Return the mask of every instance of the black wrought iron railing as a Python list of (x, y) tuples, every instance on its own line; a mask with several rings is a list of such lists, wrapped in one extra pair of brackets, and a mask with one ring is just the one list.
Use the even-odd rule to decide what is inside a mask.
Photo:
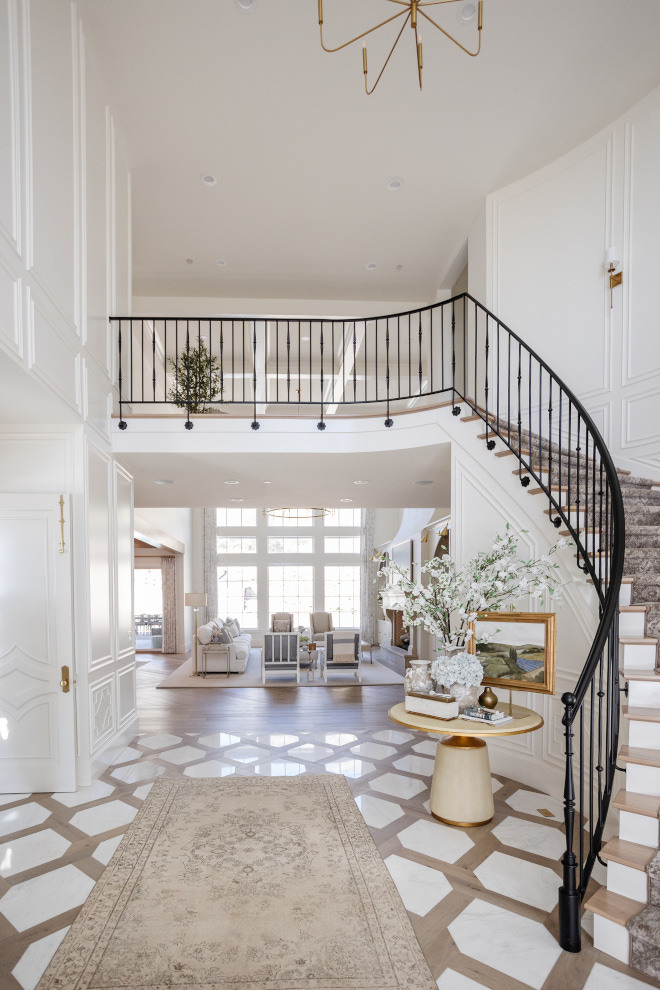
[(370, 319), (340, 320), (263, 318), (113, 318), (117, 347), (116, 381), (120, 428), (127, 428), (127, 415), (181, 412), (189, 430), (194, 418), (217, 414), (250, 415), (253, 430), (266, 415), (318, 415), (319, 430), (340, 415), (383, 414), (386, 428), (393, 424), (393, 415), (447, 402), (456, 416), (466, 409), (483, 420), (485, 450), (495, 456), (511, 453), (521, 486), (535, 485), (546, 501), (550, 522), (574, 541), (577, 565), (592, 580), (598, 600), (598, 622), (591, 648), (573, 691), (562, 695), (565, 742), (565, 814), (566, 848), (559, 899), (559, 943), (571, 952), (580, 950), (580, 907), (600, 848), (614, 781), (619, 732), (618, 603), (624, 556), (624, 508), (616, 470), (604, 442), (585, 407), (536, 352), (470, 295), (464, 294), (448, 301), (404, 313)]

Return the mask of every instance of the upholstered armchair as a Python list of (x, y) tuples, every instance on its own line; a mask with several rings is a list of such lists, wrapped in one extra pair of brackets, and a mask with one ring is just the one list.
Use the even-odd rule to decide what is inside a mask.
[(334, 631), (334, 627), (331, 613), (325, 612), (315, 612), (310, 614), (310, 618), (311, 640), (325, 646), (325, 637), (327, 633)]
[(295, 671), (297, 683), (300, 683), (300, 633), (266, 632), (264, 636), (264, 645), (262, 651), (262, 684), (266, 684), (266, 672), (270, 670), (280, 671), (285, 670)]
[[(294, 614), (292, 613), (277, 612), (272, 614), (271, 615), (270, 632), (294, 632)], [(279, 625), (276, 629), (275, 622), (280, 623), (289, 623), (286, 627)]]

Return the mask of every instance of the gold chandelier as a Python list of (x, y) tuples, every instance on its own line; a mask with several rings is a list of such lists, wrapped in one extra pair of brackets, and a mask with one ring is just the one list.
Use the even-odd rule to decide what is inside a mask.
[(414, 31), (419, 85), (422, 90), (422, 40), (418, 28), (418, 16), (419, 14), (469, 56), (475, 57), (480, 53), (483, 16), (483, 0), (479, 0), (477, 29), (478, 33), (478, 43), (476, 51), (470, 51), (429, 16), (423, 8), (449, 3), (463, 2), (463, 0), (387, 0), (387, 2), (396, 4), (402, 8), (399, 12), (373, 27), (335, 48), (327, 48), (323, 39), (323, 0), (318, 0), (318, 11), (321, 45), (324, 51), (331, 53), (341, 50), (400, 17), (404, 18), (401, 28), (379, 73), (373, 86), (369, 89), (367, 75), (367, 53), (366, 42), (363, 42), (363, 70), (366, 95), (372, 95), (408, 23)]

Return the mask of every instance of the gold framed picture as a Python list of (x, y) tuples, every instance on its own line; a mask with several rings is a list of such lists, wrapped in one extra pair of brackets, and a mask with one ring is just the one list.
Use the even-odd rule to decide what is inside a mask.
[(470, 639), (468, 652), (478, 655), (484, 669), (483, 685), (555, 694), (556, 646), (556, 613), (488, 612), (480, 615), (472, 625), (476, 634)]

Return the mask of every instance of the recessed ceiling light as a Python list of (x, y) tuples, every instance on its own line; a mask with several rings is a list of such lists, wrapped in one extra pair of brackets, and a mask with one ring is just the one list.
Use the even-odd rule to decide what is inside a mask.
[(262, 483), (269, 485), (273, 483), (269, 480), (267, 480)]
[(477, 11), (477, 7), (476, 3), (472, 2), (466, 2), (460, 10), (460, 16), (461, 20), (466, 21), (470, 21), (475, 15)]
[(226, 260), (221, 258), (217, 258), (216, 260), (215, 258), (214, 264), (219, 267), (223, 267), (227, 266), (227, 262)]
[(418, 480), (414, 482), (415, 485), (422, 486), (430, 485), (434, 483), (433, 480)]
[(369, 262), (365, 266), (367, 270), (375, 270), (377, 267), (377, 263), (373, 262)]
[(362, 480), (361, 480), (358, 480), (354, 481), (355, 486), (356, 485), (366, 485), (370, 482)]
[(349, 498), (343, 498), (339, 500), (343, 503), (348, 503), (353, 502), (353, 499)]
[(186, 259), (186, 264), (190, 264), (189, 265), (193, 264), (193, 259), (189, 258)]
[(175, 484), (174, 480), (168, 479), (160, 479), (155, 481), (155, 484), (162, 485), (168, 485)]
[(399, 177), (392, 177), (387, 184), (387, 189), (390, 191), (398, 191), (403, 185), (403, 179)]
[(239, 480), (226, 480), (225, 479), (224, 484), (229, 485), (235, 485), (239, 484)]
[(233, 502), (242, 502), (245, 500), (242, 498), (231, 498), (230, 501)]
[(216, 176), (208, 172), (204, 172), (200, 175), (200, 179), (203, 184), (207, 186), (213, 186), (217, 184), (217, 180)]
[(245, 12), (251, 12), (255, 8), (256, 4), (256, 0), (236, 0), (236, 4), (239, 9)]

